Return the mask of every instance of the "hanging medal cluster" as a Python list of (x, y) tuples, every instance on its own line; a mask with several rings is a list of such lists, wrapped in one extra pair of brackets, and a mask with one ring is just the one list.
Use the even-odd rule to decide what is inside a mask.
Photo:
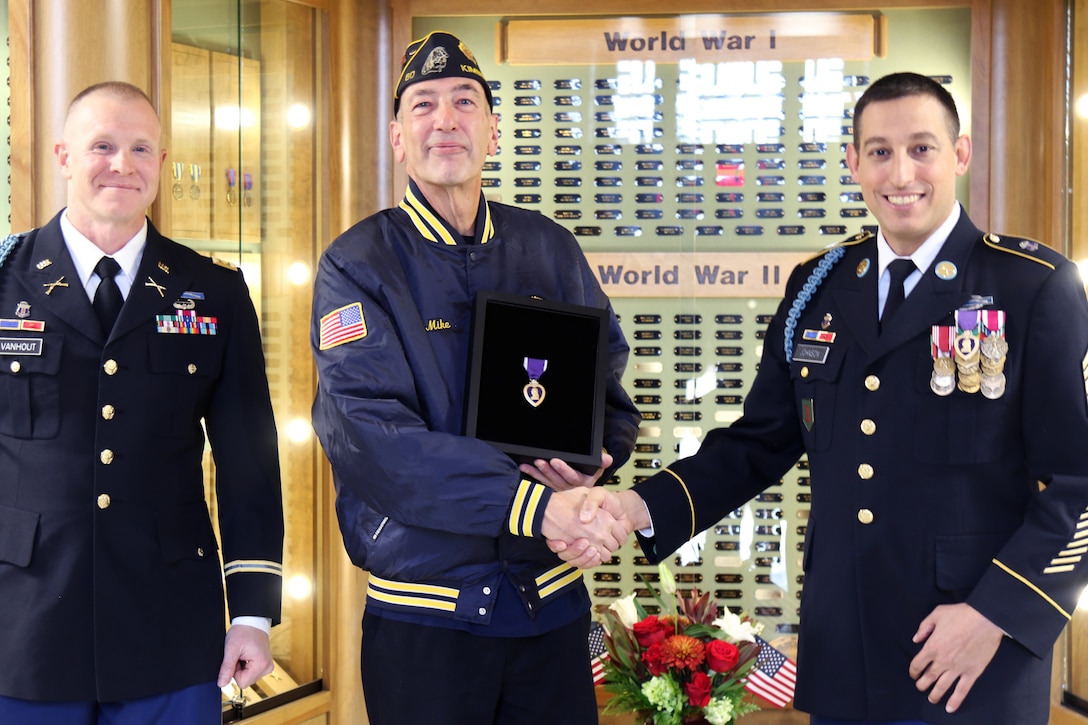
[(969, 394), (981, 393), (986, 399), (1002, 398), (1006, 389), (1006, 379), (1003, 371), (1009, 346), (1005, 338), (1005, 311), (962, 309), (955, 312), (955, 326), (933, 326), (931, 334), (931, 349), (933, 360), (933, 369), (930, 386), (936, 395), (947, 396), (957, 389)]

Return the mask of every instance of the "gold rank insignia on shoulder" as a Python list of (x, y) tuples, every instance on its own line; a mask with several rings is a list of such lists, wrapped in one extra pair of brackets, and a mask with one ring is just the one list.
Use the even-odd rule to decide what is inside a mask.
[(1036, 262), (1051, 269), (1056, 269), (1056, 264), (1048, 259), (1055, 255), (1061, 256), (1056, 252), (1034, 240), (1014, 237), (1004, 238), (992, 233), (988, 233), (983, 236), (983, 241), (988, 247)]
[[(849, 238), (831, 246), (821, 249), (816, 253), (802, 261), (801, 264), (804, 265), (814, 261), (826, 258), (830, 255), (834, 254), (834, 263), (839, 261), (847, 248), (866, 241), (873, 237), (872, 233), (867, 231), (862, 231)], [(855, 270), (859, 278), (868, 271), (870, 265), (866, 261), (862, 261)]]
[(234, 264), (230, 262), (216, 257), (211, 257), (212, 261), (217, 265), (233, 271), (237, 271), (238, 267)]

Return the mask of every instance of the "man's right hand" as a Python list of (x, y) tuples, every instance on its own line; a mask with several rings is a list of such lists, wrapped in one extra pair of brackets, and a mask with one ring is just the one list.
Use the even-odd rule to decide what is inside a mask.
[[(648, 512), (642, 498), (632, 491), (612, 492), (599, 487), (594, 489), (582, 500), (578, 514), (579, 524), (583, 526), (601, 525), (610, 520), (624, 531), (620, 545), (633, 530), (648, 528), (651, 524)], [(579, 536), (573, 539), (562, 536), (548, 537), (548, 547), (564, 561), (579, 568), (590, 568), (610, 559), (611, 555), (618, 547), (604, 547), (595, 542), (588, 536)]]
[(612, 553), (621, 547), (633, 530), (617, 495), (601, 487), (587, 488), (577, 488), (553, 493), (546, 508), (542, 531), (552, 551), (560, 553), (560, 558), (580, 568), (589, 568), (611, 558)]

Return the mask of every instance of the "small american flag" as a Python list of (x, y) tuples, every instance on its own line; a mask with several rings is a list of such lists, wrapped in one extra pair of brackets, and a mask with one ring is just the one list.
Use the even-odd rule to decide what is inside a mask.
[(780, 708), (784, 707), (793, 697), (796, 675), (796, 666), (788, 657), (761, 638), (757, 637), (757, 641), (761, 646), (754, 665), (747, 675), (746, 689)]
[(604, 667), (604, 663), (609, 657), (607, 650), (604, 643), (604, 630), (602, 625), (598, 621), (591, 624), (588, 640), (589, 652), (594, 685), (602, 683), (605, 677)]
[(368, 334), (360, 302), (356, 302), (330, 312), (321, 318), (319, 338), (319, 350), (325, 350), (349, 342), (363, 338)]

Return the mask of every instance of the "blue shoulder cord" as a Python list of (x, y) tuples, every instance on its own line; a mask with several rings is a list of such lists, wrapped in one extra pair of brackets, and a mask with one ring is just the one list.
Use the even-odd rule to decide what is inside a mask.
[(4, 262), (14, 248), (18, 243), (22, 235), (18, 234), (9, 234), (0, 244), (0, 266), (2, 266)]
[(816, 290), (827, 276), (832, 267), (843, 257), (846, 251), (844, 247), (840, 246), (834, 248), (824, 255), (799, 292), (792, 304), (785, 322), (784, 337), (784, 345), (785, 359), (788, 364), (792, 361), (793, 341), (795, 331), (799, 317)]

